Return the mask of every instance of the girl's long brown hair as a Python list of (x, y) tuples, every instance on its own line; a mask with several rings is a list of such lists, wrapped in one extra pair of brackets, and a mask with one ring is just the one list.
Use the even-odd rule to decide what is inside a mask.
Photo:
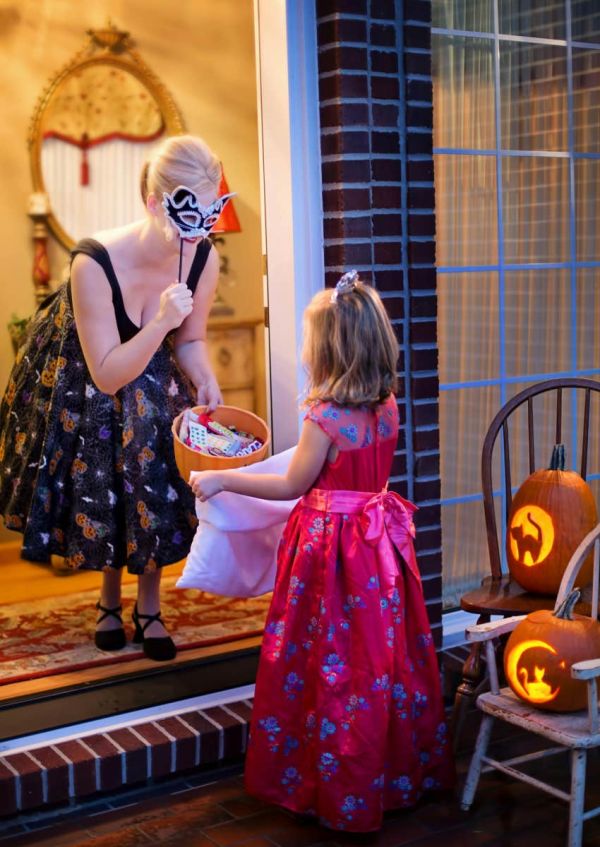
[(303, 359), (308, 375), (306, 404), (321, 401), (332, 401), (343, 406), (376, 406), (397, 389), (398, 344), (388, 316), (381, 300), (374, 288), (358, 281), (352, 289), (339, 293), (332, 301), (332, 289), (324, 290), (315, 295), (305, 313)]

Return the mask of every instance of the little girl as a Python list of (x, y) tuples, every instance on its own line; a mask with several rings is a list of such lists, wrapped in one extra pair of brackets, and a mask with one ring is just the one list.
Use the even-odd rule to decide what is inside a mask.
[(450, 788), (455, 778), (444, 718), (438, 668), (412, 544), (414, 506), (386, 488), (398, 435), (398, 411), (394, 394), (398, 349), (393, 330), (378, 294), (351, 272), (343, 276), (334, 291), (320, 291), (306, 309), (303, 359), (308, 372), (307, 410), (297, 450), (285, 476), (244, 474), (233, 471), (192, 473), (189, 481), (197, 497), (204, 501), (224, 490), (260, 498), (287, 500), (303, 496), (289, 517), (278, 551), (277, 578), (266, 624), (257, 679), (245, 775), (248, 792), (296, 812), (314, 814), (328, 827), (358, 832), (379, 829), (384, 810), (414, 805), (424, 790)]

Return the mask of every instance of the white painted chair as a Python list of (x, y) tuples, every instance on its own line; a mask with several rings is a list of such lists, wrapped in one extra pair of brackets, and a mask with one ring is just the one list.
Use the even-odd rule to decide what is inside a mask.
[[(463, 810), (468, 810), (472, 804), (481, 773), (496, 769), (569, 803), (568, 847), (580, 847), (584, 821), (600, 814), (600, 806), (584, 811), (587, 751), (600, 745), (597, 679), (600, 675), (600, 658), (575, 664), (571, 667), (571, 677), (588, 682), (588, 709), (572, 713), (555, 713), (542, 711), (518, 699), (509, 688), (499, 688), (494, 639), (511, 632), (525, 615), (507, 618), (496, 622), (470, 626), (467, 630), (468, 642), (485, 644), (491, 691), (478, 696), (477, 706), (483, 713), (480, 730), (464, 787), (461, 803)], [(502, 720), (548, 739), (555, 746), (536, 752), (500, 761), (486, 755), (494, 719)], [(572, 556), (561, 583), (555, 606), (555, 611), (574, 588), (579, 570), (592, 548), (594, 548), (594, 564), (592, 584), (584, 593), (591, 616), (598, 611), (600, 553), (600, 523), (583, 540)], [(525, 773), (516, 766), (563, 752), (570, 752), (571, 768), (571, 785), (568, 793)]]

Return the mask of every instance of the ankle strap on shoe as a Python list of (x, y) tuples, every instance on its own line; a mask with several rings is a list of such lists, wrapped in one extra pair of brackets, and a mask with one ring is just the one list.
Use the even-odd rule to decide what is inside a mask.
[[(134, 623), (138, 624), (141, 628), (143, 633), (153, 622), (158, 622), (164, 625), (162, 620), (160, 611), (153, 615), (147, 615), (139, 613), (136, 606), (133, 613), (133, 617)], [(145, 620), (145, 624), (141, 624), (142, 619)]]
[(103, 612), (96, 622), (97, 624), (102, 622), (106, 618), (109, 616), (113, 616), (122, 624), (122, 606), (120, 605), (111, 609), (106, 607), (102, 606), (100, 602), (96, 602), (96, 610)]

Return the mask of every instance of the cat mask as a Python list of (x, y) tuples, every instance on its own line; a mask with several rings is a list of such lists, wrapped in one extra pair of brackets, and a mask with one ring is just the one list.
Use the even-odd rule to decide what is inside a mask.
[(170, 194), (164, 191), (162, 204), (169, 222), (177, 231), (182, 238), (189, 238), (206, 237), (210, 232), (217, 222), (222, 211), (227, 202), (234, 196), (235, 192), (224, 195), (218, 198), (206, 207), (202, 207), (193, 191), (184, 185), (179, 185)]

